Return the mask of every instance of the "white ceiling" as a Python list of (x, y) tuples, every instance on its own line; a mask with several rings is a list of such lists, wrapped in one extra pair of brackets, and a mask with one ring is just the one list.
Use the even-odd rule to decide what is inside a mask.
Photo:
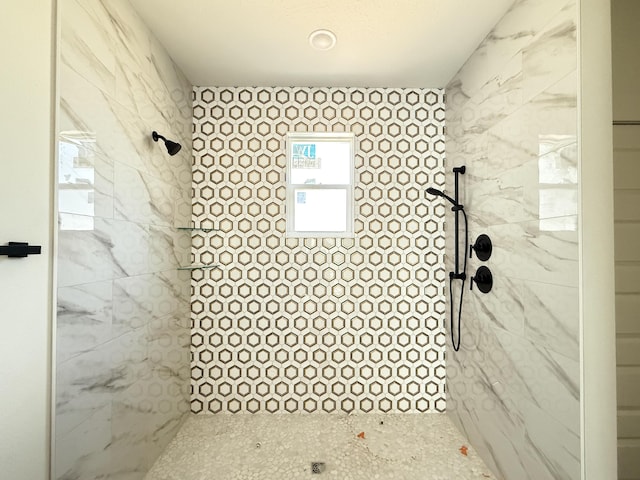
[[(130, 0), (136, 9), (192, 83), (198, 86), (306, 86), (379, 87), (444, 87), (515, 0), (181, 0)], [(337, 36), (337, 46), (329, 51), (316, 51), (309, 46), (308, 35), (318, 28), (331, 29)]]

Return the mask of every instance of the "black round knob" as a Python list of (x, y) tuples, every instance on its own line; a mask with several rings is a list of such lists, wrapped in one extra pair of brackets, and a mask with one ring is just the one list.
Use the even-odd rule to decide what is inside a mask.
[(474, 282), (482, 293), (487, 293), (491, 291), (493, 284), (493, 279), (492, 274), (489, 268), (485, 266), (480, 266), (477, 271), (475, 275), (471, 277), (471, 289), (473, 289)]
[(492, 253), (492, 243), (489, 237), (485, 234), (481, 234), (476, 240), (475, 244), (470, 247), (470, 259), (472, 256), (474, 250), (476, 253), (476, 255), (479, 260), (484, 261), (488, 260)]

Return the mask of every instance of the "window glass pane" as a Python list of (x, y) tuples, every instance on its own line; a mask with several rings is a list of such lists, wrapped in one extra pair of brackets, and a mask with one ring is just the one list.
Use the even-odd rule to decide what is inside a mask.
[(291, 145), (291, 160), (291, 184), (332, 185), (349, 185), (351, 178), (350, 141), (293, 141)]
[(294, 230), (300, 232), (339, 232), (347, 230), (347, 191), (343, 189), (301, 189), (294, 189)]

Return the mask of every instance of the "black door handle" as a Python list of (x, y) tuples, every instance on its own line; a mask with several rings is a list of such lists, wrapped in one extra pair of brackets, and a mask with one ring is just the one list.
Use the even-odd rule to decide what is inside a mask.
[(8, 245), (0, 246), (0, 255), (5, 255), (9, 257), (14, 258), (26, 257), (31, 254), (41, 254), (41, 246), (36, 246), (30, 245), (25, 242), (9, 242)]

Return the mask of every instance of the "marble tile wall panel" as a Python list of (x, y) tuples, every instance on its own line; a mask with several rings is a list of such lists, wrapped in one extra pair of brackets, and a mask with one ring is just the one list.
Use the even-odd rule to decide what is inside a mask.
[[(67, 0), (58, 4), (61, 27), (60, 57), (59, 154), (58, 310), (57, 314), (55, 444), (55, 478), (141, 479), (177, 429), (189, 407), (189, 274), (176, 269), (190, 262), (190, 233), (177, 229), (190, 223), (191, 163), (191, 86), (126, 0)], [(170, 158), (162, 144), (151, 140), (153, 129), (182, 144), (182, 152)]]
[[(64, 264), (64, 268), (58, 268), (58, 284), (62, 287), (102, 281), (122, 276), (124, 272), (117, 262), (112, 250), (113, 244), (113, 220), (96, 217), (90, 217), (60, 213), (59, 216), (58, 261)], [(75, 226), (80, 225), (82, 230), (66, 229), (65, 225)]]
[[(319, 88), (194, 88), (194, 224), (216, 230), (211, 232), (193, 232), (193, 262), (220, 265), (220, 269), (193, 272), (192, 409), (195, 413), (242, 412), (420, 412), (444, 410), (444, 336), (440, 319), (444, 311), (443, 228), (444, 204), (425, 200), (425, 186), (443, 184), (444, 115), (442, 90), (431, 89)], [(290, 131), (349, 131), (356, 135), (355, 239), (285, 238), (285, 134)]]
[[(462, 196), (468, 216), (471, 242), (483, 232), (493, 239), (493, 254), (487, 262), (471, 259), (468, 274), (485, 264), (494, 272), (494, 289), (488, 294), (466, 291), (463, 308), (461, 349), (457, 352), (450, 351), (451, 343), (447, 340), (447, 411), (500, 479), (580, 479), (578, 264), (578, 156), (576, 139), (577, 117), (577, 50), (576, 39), (577, 9), (575, 0), (560, 2), (519, 0), (497, 25), (447, 87), (447, 168), (466, 164), (467, 172), (461, 179)], [(452, 220), (446, 222), (447, 252), (453, 248)], [(447, 174), (446, 187), (453, 191), (453, 175)], [(452, 267), (451, 255), (446, 256), (447, 269)]]
[(57, 333), (58, 339), (57, 362), (61, 363), (78, 354), (91, 350), (112, 338), (113, 294), (111, 281), (88, 283), (70, 287), (62, 287), (58, 288), (57, 317)]

